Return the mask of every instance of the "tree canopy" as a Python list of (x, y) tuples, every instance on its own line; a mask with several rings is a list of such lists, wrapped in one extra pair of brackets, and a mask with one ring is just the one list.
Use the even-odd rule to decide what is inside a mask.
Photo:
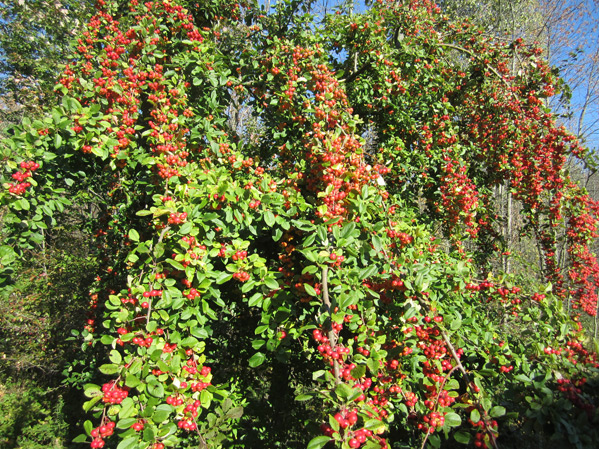
[[(268, 9), (256, 3), (221, 0), (203, 2), (99, 0), (94, 14), (76, 39), (76, 48), (56, 87), (56, 102), (41, 119), (22, 121), (4, 143), (11, 153), (3, 178), (5, 283), (15, 274), (9, 262), (41, 252), (66, 211), (87, 211), (91, 247), (100, 268), (88, 284), (90, 313), (85, 330), (76, 336), (91, 363), (71, 366), (82, 373), (88, 417), (76, 442), (89, 442), (92, 448), (237, 447), (380, 448), (403, 447), (524, 447), (532, 441), (565, 441), (582, 448), (597, 444), (597, 358), (581, 323), (583, 315), (596, 316), (599, 267), (590, 247), (597, 234), (599, 205), (567, 175), (566, 159), (583, 160), (586, 151), (547, 108), (545, 100), (560, 91), (560, 81), (538, 48), (520, 38), (510, 41), (490, 37), (470, 22), (450, 19), (430, 0), (375, 1), (359, 14), (348, 4), (314, 15), (309, 1), (285, 0)], [(518, 207), (521, 237), (532, 254), (513, 254), (502, 230), (507, 219), (497, 198), (499, 190), (507, 191)]]

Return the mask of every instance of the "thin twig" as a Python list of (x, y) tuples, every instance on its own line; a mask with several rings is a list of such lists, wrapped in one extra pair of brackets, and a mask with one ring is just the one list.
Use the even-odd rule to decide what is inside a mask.
[[(441, 393), (447, 380), (450, 376), (457, 368), (457, 366), (455, 366), (448, 372), (440, 386), (437, 395), (433, 409), (433, 410), (436, 409), (440, 396)], [(430, 434), (431, 433), (427, 431), (426, 435), (422, 443), (421, 448), (422, 449), (424, 449), (426, 443)]]
[[(322, 285), (323, 299), (328, 315), (328, 330), (327, 334), (332, 350), (336, 347), (337, 340), (337, 336), (334, 331), (332, 325), (332, 319), (331, 304), (329, 296), (328, 287), (328, 266), (324, 265), (322, 272)], [(340, 370), (338, 361), (335, 359), (333, 359), (333, 365), (335, 381), (336, 385), (340, 383)]]
[[(465, 48), (457, 45), (446, 43), (440, 43), (440, 46), (450, 48), (466, 53), (474, 59), (480, 61), (480, 56)], [(510, 88), (509, 91), (513, 96), (517, 98), (515, 94), (511, 88), (513, 87), (494, 67), (487, 63), (483, 62), (488, 70), (492, 71), (504, 84)]]
[[(153, 303), (152, 297), (148, 297), (148, 309), (146, 317), (146, 326), (149, 324), (152, 307), (152, 301)], [(165, 226), (162, 231), (157, 243), (156, 242), (156, 246), (160, 244), (164, 238), (166, 234), (170, 229), (170, 226)], [(152, 274), (154, 275), (156, 274), (157, 266), (157, 262), (158, 261), (154, 260), (154, 266)]]
[[(439, 328), (443, 338), (453, 357), (456, 363), (456, 366), (464, 376), (467, 382), (468, 388), (472, 389), (476, 393), (473, 387), (467, 372), (461, 363), (460, 359), (455, 350), (455, 349), (450, 341), (448, 336), (444, 329)], [(487, 433), (490, 437), (491, 443), (494, 449), (498, 449), (498, 448), (495, 436), (492, 430), (488, 426), (486, 420), (482, 420), (484, 426)]]

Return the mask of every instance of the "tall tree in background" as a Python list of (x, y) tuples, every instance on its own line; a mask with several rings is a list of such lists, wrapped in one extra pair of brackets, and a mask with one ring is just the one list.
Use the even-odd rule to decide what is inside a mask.
[[(599, 71), (598, 60), (599, 44), (597, 30), (597, 9), (595, 0), (559, 0), (555, 1), (535, 0), (517, 0), (508, 2), (499, 0), (478, 1), (466, 0), (445, 0), (440, 3), (446, 13), (458, 20), (468, 19), (479, 25), (487, 34), (495, 39), (512, 41), (519, 38), (529, 45), (539, 43), (554, 69), (564, 81), (556, 87), (556, 94), (546, 98), (545, 102), (554, 112), (562, 123), (592, 149), (596, 147), (599, 130)], [(523, 255), (523, 261), (535, 259), (535, 253), (526, 250), (533, 244), (529, 240), (520, 241), (519, 236), (524, 225), (520, 215), (521, 207), (513, 198), (507, 186), (499, 186), (495, 193), (503, 222), (502, 231), (508, 249)], [(569, 166), (575, 179), (589, 189), (594, 198), (598, 197), (596, 170), (596, 154), (589, 152), (583, 161), (571, 159)], [(563, 244), (558, 252), (559, 265), (565, 270), (569, 264)], [(522, 61), (514, 55), (510, 68), (514, 74), (522, 69)], [(503, 257), (503, 268), (508, 270), (514, 266), (508, 257)]]
[(592, 0), (564, 1), (566, 0), (552, 1), (541, 0), (538, 10), (543, 19), (537, 33), (537, 38), (546, 49), (548, 57), (555, 66), (559, 68), (561, 76), (572, 91), (568, 102), (551, 102), (551, 107), (563, 115), (569, 127), (579, 138), (593, 149), (599, 149), (599, 36), (597, 2)]
[(94, 0), (1, 0), (0, 5), (0, 126), (18, 122), (25, 116), (37, 115), (53, 96), (53, 90), (57, 76), (66, 62), (71, 52), (70, 42), (79, 32), (92, 8)]
[(597, 147), (599, 135), (599, 37), (597, 0), (516, 0), (512, 1), (492, 0), (481, 1), (467, 0), (444, 0), (439, 3), (446, 13), (456, 19), (466, 19), (471, 20), (496, 38), (514, 39), (521, 38), (531, 44), (537, 42), (542, 46), (550, 63), (560, 71), (560, 75), (568, 87), (564, 94), (549, 98), (549, 103), (553, 110), (560, 115), (571, 131), (592, 148)]

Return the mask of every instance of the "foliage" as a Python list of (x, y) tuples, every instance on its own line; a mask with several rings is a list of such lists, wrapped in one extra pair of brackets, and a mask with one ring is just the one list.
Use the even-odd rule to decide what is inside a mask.
[[(90, 288), (92, 313), (80, 341), (93, 355), (99, 371), (85, 387), (85, 411), (91, 414), (76, 442), (90, 441), (92, 448), (236, 447), (383, 448), (470, 444), (479, 447), (496, 447), (538, 432), (583, 448), (597, 443), (597, 355), (586, 347), (577, 316), (565, 313), (562, 301), (571, 299), (577, 311), (596, 314), (599, 266), (588, 245), (597, 235), (597, 204), (568, 177), (564, 167), (567, 156), (583, 156), (584, 150), (555, 120), (541, 99), (553, 95), (557, 81), (536, 47), (487, 39), (476, 26), (450, 21), (431, 1), (378, 2), (361, 14), (328, 14), (318, 23), (303, 2), (281, 2), (271, 14), (262, 14), (258, 6), (218, 0), (186, 9), (175, 1), (102, 1), (77, 42), (77, 52), (56, 87), (60, 100), (42, 120), (24, 121), (5, 144), (17, 155), (5, 174), (6, 244), (18, 255), (41, 249), (63, 210), (79, 210), (90, 201), (97, 212), (89, 215), (100, 266)], [(491, 190), (506, 183), (520, 204), (530, 237), (536, 239), (543, 262), (543, 282), (490, 271), (493, 259), (504, 253)], [(252, 108), (256, 130), (229, 128), (232, 102)], [(565, 228), (571, 267), (563, 274), (554, 252)], [(519, 71), (509, 70), (516, 59)]]
[(69, 53), (70, 41), (84, 23), (84, 19), (92, 8), (93, 2), (86, 0), (49, 1), (45, 0), (5, 0), (0, 3), (0, 85), (0, 116), (3, 129), (10, 122), (15, 123), (25, 116), (40, 113), (42, 108), (49, 103), (48, 99), (53, 97), (52, 93), (56, 78), (60, 72), (60, 66), (64, 64)]
[[(0, 302), (0, 408), (3, 419), (0, 425), (0, 448), (68, 448), (77, 426), (81, 426), (80, 415), (81, 394), (71, 387), (80, 388), (95, 365), (90, 354), (82, 354), (73, 341), (70, 330), (78, 328), (90, 317), (88, 288), (98, 267), (87, 242), (92, 237), (86, 234), (84, 225), (77, 220), (77, 210), (68, 210), (68, 217), (57, 215), (57, 226), (46, 232), (45, 245), (37, 250), (22, 249), (18, 260), (10, 266), (12, 274), (3, 286)], [(11, 246), (5, 246), (15, 253)], [(66, 384), (60, 385), (63, 378)]]
[(40, 388), (28, 384), (20, 385), (10, 381), (7, 385), (0, 385), (0, 447), (5, 448), (19, 447), (24, 449), (63, 448), (66, 442), (68, 425), (65, 420), (63, 413), (64, 401), (59, 397), (52, 395)]

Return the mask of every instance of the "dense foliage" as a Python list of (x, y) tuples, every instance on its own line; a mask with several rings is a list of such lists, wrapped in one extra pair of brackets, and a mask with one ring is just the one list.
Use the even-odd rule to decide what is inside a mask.
[[(85, 383), (85, 434), (75, 439), (94, 448), (237, 447), (381, 448), (430, 446), (522, 447), (545, 439), (587, 448), (598, 442), (597, 361), (579, 322), (579, 314), (596, 315), (599, 266), (589, 247), (597, 232), (599, 206), (567, 176), (567, 157), (584, 158), (584, 150), (544, 106), (544, 99), (555, 94), (560, 83), (537, 49), (519, 40), (507, 43), (487, 38), (473, 24), (450, 21), (430, 0), (378, 1), (359, 14), (340, 9), (325, 15), (302, 14), (310, 4), (297, 1), (281, 2), (272, 11), (224, 0), (186, 5), (170, 0), (144, 2), (100, 0), (55, 91), (60, 99), (42, 120), (24, 121), (5, 143), (13, 154), (5, 174), (2, 279), (8, 283), (18, 261), (42, 252), (67, 213), (82, 217), (90, 228), (78, 237), (91, 240), (98, 271), (88, 281), (90, 312), (85, 330), (77, 336), (85, 351), (68, 369), (69, 383)], [(497, 261), (510, 256), (501, 232), (494, 191), (505, 185), (522, 208), (526, 237), (536, 244), (541, 262), (540, 277), (503, 273)], [(568, 266), (558, 264), (557, 246), (565, 243)], [(566, 313), (564, 301), (573, 304), (573, 314)]]
[(87, 0), (1, 0), (0, 5), (0, 132), (7, 124), (20, 122), (23, 117), (40, 114), (44, 108), (53, 103), (53, 88), (69, 53), (70, 40), (82, 29), (86, 15), (93, 9), (93, 1)]

